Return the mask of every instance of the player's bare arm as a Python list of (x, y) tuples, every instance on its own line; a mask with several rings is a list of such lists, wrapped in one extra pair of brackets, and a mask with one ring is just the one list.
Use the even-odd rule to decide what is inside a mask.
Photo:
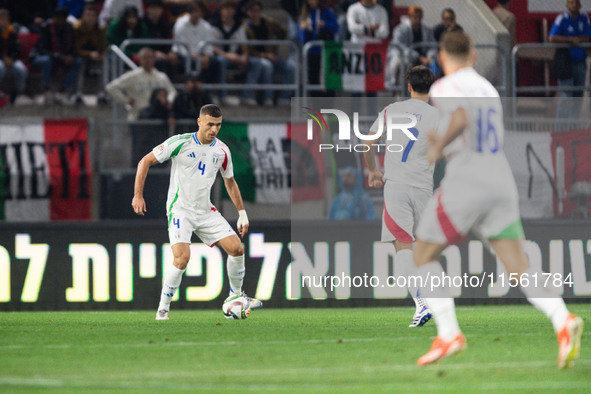
[(152, 151), (142, 158), (138, 164), (137, 169), (134, 186), (134, 196), (131, 203), (135, 213), (139, 215), (144, 216), (146, 209), (145, 201), (143, 197), (143, 193), (145, 182), (149, 168), (153, 165), (159, 163)]
[[(369, 173), (368, 183), (370, 187), (383, 187), (383, 174), (377, 169), (375, 156), (374, 145), (379, 142), (379, 138), (374, 140), (368, 140), (366, 145), (369, 145), (369, 150), (363, 153), (364, 158), (368, 167)], [(369, 135), (375, 135), (375, 132), (370, 132)]]
[(452, 114), (450, 123), (447, 131), (443, 137), (439, 137), (436, 131), (429, 132), (428, 141), (430, 146), (427, 155), (427, 159), (431, 165), (441, 158), (443, 149), (462, 133), (469, 123), (469, 118), (467, 112), (462, 108), (457, 108)]
[(239, 218), (237, 224), (237, 228), (240, 235), (242, 238), (248, 232), (249, 224), (244, 205), (239, 188), (236, 182), (234, 176), (230, 178), (224, 178), (225, 187), (232, 201), (239, 213)]

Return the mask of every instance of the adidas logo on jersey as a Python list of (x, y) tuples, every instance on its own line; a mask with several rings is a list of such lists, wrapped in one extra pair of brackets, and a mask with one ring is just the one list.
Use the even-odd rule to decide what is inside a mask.
[(186, 156), (190, 157), (195, 158), (196, 156), (194, 152), (192, 152)]

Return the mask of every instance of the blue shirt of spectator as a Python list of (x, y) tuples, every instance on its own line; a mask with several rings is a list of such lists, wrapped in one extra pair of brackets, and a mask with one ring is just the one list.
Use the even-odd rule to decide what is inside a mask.
[[(310, 41), (321, 40), (332, 41), (340, 29), (335, 14), (330, 8), (318, 6), (317, 2), (313, 0), (306, 3), (302, 10), (298, 25), (298, 36), (300, 41), (305, 44)], [(314, 8), (310, 7), (308, 3), (315, 3), (316, 7)], [(318, 52), (320, 48), (316, 48)]]
[(361, 173), (355, 167), (347, 167), (340, 171), (339, 182), (340, 193), (336, 196), (332, 203), (329, 214), (329, 220), (371, 220), (376, 219), (376, 217), (370, 195), (363, 187), (363, 178)]
[(85, 0), (59, 0), (57, 7), (65, 7), (69, 9), (71, 15), (78, 19), (81, 15), (85, 6)]
[[(591, 26), (588, 15), (584, 13), (579, 13), (578, 19), (574, 20), (568, 11), (565, 12), (557, 16), (550, 33), (550, 36), (564, 36), (568, 37), (583, 36), (591, 37)], [(574, 46), (569, 49), (570, 57), (573, 62), (583, 62), (586, 58), (586, 50), (583, 48)]]

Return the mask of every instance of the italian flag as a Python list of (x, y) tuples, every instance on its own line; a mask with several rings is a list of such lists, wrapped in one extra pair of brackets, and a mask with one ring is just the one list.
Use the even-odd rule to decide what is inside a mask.
[[(231, 152), (234, 170), (234, 176), (239, 186), (244, 200), (270, 204), (289, 204), (292, 200), (292, 195), (296, 201), (319, 199), (324, 198), (324, 168), (321, 155), (318, 153), (319, 133), (318, 140), (308, 141), (306, 137), (306, 125), (302, 123), (294, 125), (287, 123), (238, 123), (224, 122), (221, 133), (221, 140), (228, 145)], [(223, 196), (229, 199), (224, 188)]]
[(375, 92), (385, 89), (385, 72), (387, 48), (387, 44), (381, 43), (367, 43), (363, 44), (346, 42), (325, 42), (324, 59), (324, 85), (327, 90), (342, 90), (354, 92)]
[(35, 118), (13, 118), (0, 121), (0, 219), (10, 221), (82, 220), (89, 220), (91, 216), (91, 171), (87, 131), (88, 127), (86, 119), (62, 119), (58, 120)]

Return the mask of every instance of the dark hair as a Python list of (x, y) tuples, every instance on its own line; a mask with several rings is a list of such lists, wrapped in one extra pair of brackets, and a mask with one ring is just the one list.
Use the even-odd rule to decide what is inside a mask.
[(511, 1), (509, 0), (497, 0), (498, 4), (505, 6), (506, 5)]
[(10, 17), (10, 12), (9, 10), (4, 8), (0, 8), (0, 16), (3, 16)]
[(116, 29), (120, 32), (127, 32), (127, 18), (133, 14), (138, 20), (138, 22), (132, 34), (133, 37), (141, 37), (141, 25), (142, 21), (139, 17), (138, 9), (134, 6), (126, 6), (120, 16), (116, 23)]
[(410, 68), (406, 73), (405, 77), (406, 83), (409, 83), (414, 91), (421, 94), (425, 94), (429, 92), (431, 85), (435, 82), (436, 78), (435, 74), (428, 68), (422, 65), (421, 65)]
[(146, 0), (145, 3), (146, 8), (154, 6), (164, 8), (164, 4), (163, 0)]
[(231, 0), (222, 0), (219, 5), (217, 9), (221, 10), (225, 8), (230, 8), (237, 9), (237, 5), (235, 1)]
[(54, 11), (53, 16), (55, 17), (59, 17), (66, 18), (69, 16), (70, 12), (70, 11), (67, 7), (63, 7), (57, 7)]
[(189, 13), (198, 8), (200, 9), (202, 14), (202, 18), (205, 19), (209, 16), (209, 10), (205, 3), (203, 1), (199, 0), (194, 0), (188, 4), (187, 7), (187, 12), (190, 12)]
[(262, 9), (263, 9), (263, 5), (261, 1), (259, 0), (251, 0), (246, 4), (245, 9), (247, 11), (257, 6)]
[(462, 31), (452, 31), (448, 32), (443, 36), (441, 44), (441, 49), (453, 56), (461, 58), (467, 58), (472, 50), (472, 42), (470, 38), (467, 34)]
[(94, 4), (93, 4), (90, 3), (85, 5), (83, 11), (90, 11), (94, 12), (98, 14), (98, 7)]
[(455, 11), (451, 8), (444, 8), (441, 13), (441, 17), (442, 16), (446, 13), (448, 13), (452, 15), (455, 20), (456, 16)]
[(217, 105), (213, 104), (208, 104), (201, 107), (199, 114), (200, 117), (208, 115), (212, 117), (217, 118), (222, 117), (222, 112), (220, 108)]

